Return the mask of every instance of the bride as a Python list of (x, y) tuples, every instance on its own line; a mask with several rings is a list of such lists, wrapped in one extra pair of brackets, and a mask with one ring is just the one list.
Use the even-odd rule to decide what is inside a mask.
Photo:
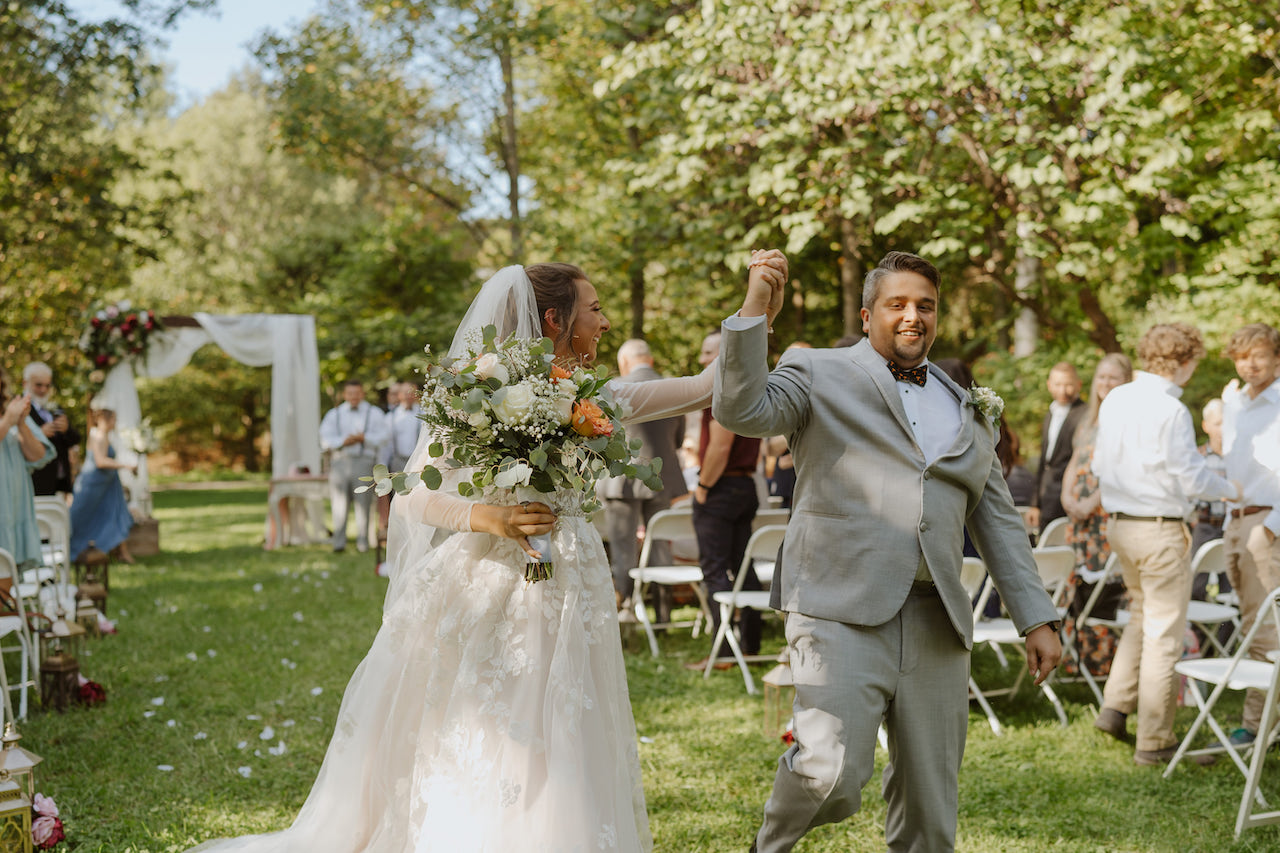
[[(514, 497), (482, 504), (456, 495), (460, 472), (441, 468), (445, 483), (437, 491), (421, 486), (393, 501), (389, 545), (391, 576), (380, 632), (347, 687), (320, 775), (293, 826), (282, 832), (214, 842), (195, 848), (203, 853), (586, 853), (590, 851), (647, 851), (653, 848), (644, 802), (634, 722), (628, 697), (611, 576), (601, 539), (581, 509), (581, 493), (557, 492), (540, 502), (518, 505)], [(484, 285), (457, 330), (449, 355), (460, 357), (477, 329), (494, 324), (500, 336), (549, 337), (562, 364), (592, 364), (601, 335), (610, 329), (592, 284), (577, 266), (554, 263), (504, 268)], [(632, 423), (696, 411), (710, 403), (713, 370), (697, 376), (608, 385)], [(555, 577), (531, 585), (524, 580), (526, 553), (536, 555), (526, 537), (551, 532)], [(407, 469), (428, 466), (431, 435), (424, 431)], [(766, 278), (784, 274), (771, 254), (752, 261)]]

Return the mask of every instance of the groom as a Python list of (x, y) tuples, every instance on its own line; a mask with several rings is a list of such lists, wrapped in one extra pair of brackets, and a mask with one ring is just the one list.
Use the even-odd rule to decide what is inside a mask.
[(787, 260), (774, 250), (754, 256), (747, 296), (738, 315), (726, 319), (712, 411), (718, 420), (736, 433), (756, 436), (787, 435), (797, 474), (791, 521), (772, 589), (772, 605), (786, 614), (786, 633), (795, 685), (794, 743), (782, 757), (753, 851), (788, 851), (812, 827), (842, 820), (860, 809), (861, 790), (872, 775), (878, 725), (884, 720), (889, 736), (889, 763), (883, 775), (888, 850), (933, 853), (953, 850), (958, 810), (958, 777), (968, 724), (968, 671), (972, 634), (971, 603), (960, 581), (964, 527), (968, 528), (1017, 627), (1025, 634), (1028, 667), (1039, 684), (1061, 658), (1055, 609), (1041, 585), (1021, 518), (1013, 505), (996, 454), (997, 418), (974, 409), (970, 397), (926, 359), (936, 333), (940, 298), (937, 268), (915, 255), (892, 251), (865, 278), (861, 316), (866, 338), (850, 349), (790, 349), (772, 373), (767, 368), (767, 329), (781, 307)]

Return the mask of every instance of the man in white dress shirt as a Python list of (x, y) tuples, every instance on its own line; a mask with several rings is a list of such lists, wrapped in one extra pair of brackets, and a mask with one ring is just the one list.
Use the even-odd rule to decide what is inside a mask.
[(397, 403), (388, 411), (388, 421), (390, 437), (388, 443), (388, 466), (391, 471), (404, 471), (416, 445), (422, 423), (419, 417), (422, 411), (418, 403), (417, 388), (411, 382), (399, 382), (394, 387)]
[(354, 497), (357, 532), (357, 551), (364, 552), (368, 550), (369, 515), (374, 495), (371, 489), (355, 495), (355, 489), (363, 485), (359, 478), (370, 476), (381, 445), (389, 439), (384, 412), (366, 401), (363, 386), (359, 380), (348, 379), (343, 388), (343, 403), (327, 412), (321, 422), (320, 435), (322, 449), (331, 453), (329, 476), (334, 552), (344, 551), (347, 541), (347, 522), (350, 506)]
[[(1224, 354), (1233, 361), (1244, 387), (1224, 395), (1222, 445), (1228, 478), (1241, 482), (1242, 496), (1239, 505), (1230, 509), (1225, 519), (1224, 538), (1227, 574), (1240, 599), (1244, 632), (1250, 629), (1267, 594), (1280, 584), (1280, 548), (1276, 537), (1280, 530), (1280, 382), (1275, 381), (1280, 362), (1280, 332), (1267, 324), (1257, 323), (1241, 327), (1231, 338)], [(1242, 724), (1230, 737), (1234, 744), (1248, 744), (1255, 738), (1263, 708), (1264, 693), (1250, 689), (1246, 696)], [(1267, 651), (1275, 649), (1280, 642), (1272, 628), (1263, 626), (1250, 650), (1250, 658), (1265, 661)]]
[(1237, 486), (1211, 471), (1198, 451), (1190, 411), (1178, 400), (1205, 351), (1199, 331), (1185, 323), (1155, 325), (1142, 337), (1137, 352), (1147, 370), (1135, 372), (1134, 381), (1113, 389), (1101, 405), (1092, 467), (1099, 479), (1102, 505), (1110, 517), (1107, 530), (1110, 547), (1118, 557), (1131, 598), (1131, 621), (1122, 634), (1105, 688), (1103, 706), (1094, 726), (1114, 737), (1127, 742), (1127, 716), (1138, 711), (1135, 764), (1153, 765), (1169, 761), (1178, 746), (1173, 728), (1179, 686), (1173, 666), (1181, 656), (1191, 590), (1189, 517), (1196, 499), (1238, 498)]

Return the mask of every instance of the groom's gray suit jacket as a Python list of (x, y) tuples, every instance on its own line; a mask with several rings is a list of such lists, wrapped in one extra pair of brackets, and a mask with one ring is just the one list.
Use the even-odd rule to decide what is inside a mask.
[(771, 374), (767, 369), (767, 333), (764, 323), (740, 332), (724, 327), (712, 413), (728, 430), (748, 436), (787, 435), (797, 472), (791, 519), (772, 589), (772, 604), (776, 609), (859, 626), (877, 626), (896, 616), (909, 594), (922, 554), (952, 623), (967, 647), (972, 647), (972, 605), (960, 581), (965, 524), (1019, 631), (1060, 618), (1040, 583), (1024, 525), (1009, 494), (994, 447), (999, 434), (994, 424), (967, 404), (968, 394), (931, 364), (928, 382), (940, 382), (961, 401), (962, 425), (954, 445), (929, 465), (917, 444), (886, 361), (865, 339), (852, 348), (790, 350)]

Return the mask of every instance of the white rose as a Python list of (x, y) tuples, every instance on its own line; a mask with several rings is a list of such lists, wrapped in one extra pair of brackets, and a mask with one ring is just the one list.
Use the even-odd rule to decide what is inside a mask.
[(504, 386), (509, 380), (509, 373), (497, 355), (493, 353), (485, 353), (476, 360), (475, 367), (475, 374), (481, 379), (497, 378)]
[(535, 400), (535, 395), (527, 383), (522, 382), (512, 386), (508, 386), (496, 393), (493, 408), (495, 416), (504, 423), (513, 424), (521, 422), (529, 412)]
[(490, 425), (490, 419), (484, 411), (482, 410), (472, 413), (467, 416), (467, 421), (470, 426), (476, 429), (482, 429)]
[(528, 485), (533, 468), (524, 462), (517, 462), (509, 468), (495, 475), (494, 484), (500, 488), (513, 488), (518, 485)]

